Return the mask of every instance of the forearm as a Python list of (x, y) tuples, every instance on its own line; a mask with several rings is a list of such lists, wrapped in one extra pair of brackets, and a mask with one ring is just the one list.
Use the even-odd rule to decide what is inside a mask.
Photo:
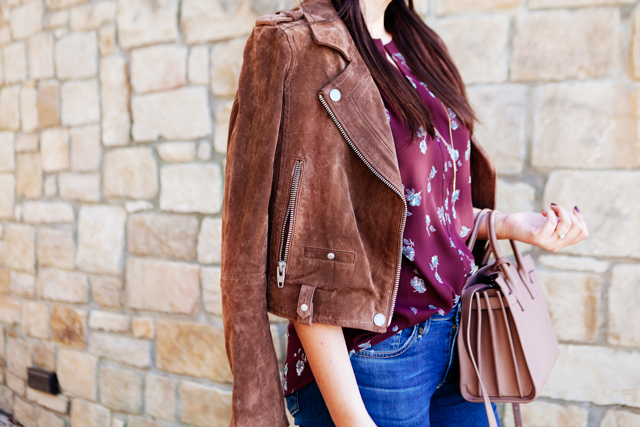
[[(496, 217), (496, 227), (495, 227), (497, 239), (507, 239), (510, 237), (505, 234), (502, 225), (502, 221), (506, 215), (496, 209), (497, 214)], [(486, 216), (480, 225), (477, 237), (477, 240), (488, 240), (488, 233), (486, 225)], [(473, 207), (474, 221), (481, 209)]]
[(321, 324), (303, 325), (293, 322), (321, 393), (333, 420), (337, 427), (348, 426), (376, 427), (367, 412), (361, 397), (351, 363), (341, 327)]

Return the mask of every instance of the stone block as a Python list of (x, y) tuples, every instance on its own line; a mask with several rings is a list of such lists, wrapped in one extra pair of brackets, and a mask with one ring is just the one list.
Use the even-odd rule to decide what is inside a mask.
[(15, 42), (4, 47), (2, 51), (3, 55), (3, 71), (4, 83), (7, 85), (24, 82), (27, 78), (26, 53), (26, 46), (25, 42)]
[(157, 419), (170, 422), (175, 421), (176, 403), (176, 390), (177, 380), (171, 378), (155, 375), (151, 373), (147, 373), (145, 379), (145, 413)]
[(639, 92), (631, 86), (616, 83), (604, 82), (573, 83), (540, 85), (534, 90), (533, 103), (533, 135), (531, 161), (533, 166), (539, 168), (591, 168), (595, 169), (614, 168), (632, 169), (640, 166), (640, 141), (635, 135), (638, 131), (638, 108)]
[(204, 45), (202, 46), (195, 46), (190, 49), (188, 64), (188, 79), (190, 83), (198, 85), (209, 85), (209, 47)]
[(22, 204), (23, 213), (22, 218), (24, 222), (35, 224), (60, 224), (73, 223), (74, 217), (73, 206), (67, 203), (61, 202), (27, 201)]
[(124, 245), (124, 230), (126, 215), (124, 209), (118, 206), (82, 206), (79, 213), (78, 230), (78, 252), (76, 258), (76, 266), (85, 271), (95, 273), (120, 274)]
[(156, 319), (156, 367), (161, 370), (172, 373), (206, 378), (218, 382), (231, 382), (232, 378), (224, 346), (224, 334), (223, 329), (206, 325), (165, 319)]
[(143, 368), (151, 366), (151, 343), (147, 341), (103, 333), (93, 332), (89, 338), (89, 352), (92, 354), (136, 367)]
[(197, 152), (197, 156), (198, 160), (205, 161), (209, 160), (211, 158), (212, 148), (212, 143), (206, 140), (203, 140), (198, 143)]
[(66, 427), (65, 421), (52, 413), (41, 408), (38, 410), (37, 423), (37, 427)]
[(20, 130), (20, 109), (15, 107), (19, 105), (20, 89), (18, 85), (13, 86), (5, 86), (0, 89), (0, 130), (7, 130), (16, 131)]
[[(251, 8), (255, 2), (241, 1), (230, 3), (222, 3), (199, 0), (184, 0), (181, 4), (180, 25), (188, 44), (194, 44), (215, 41), (248, 34), (251, 30), (259, 14)], [(265, 15), (281, 8), (274, 8), (271, 12), (264, 11)]]
[(38, 290), (40, 298), (56, 301), (80, 304), (84, 303), (88, 303), (88, 284), (86, 275), (82, 273), (73, 271), (67, 271), (54, 268), (40, 268), (38, 274)]
[(129, 201), (125, 202), (125, 208), (128, 213), (133, 213), (150, 210), (154, 208), (154, 204), (151, 202), (143, 200), (137, 201)]
[(66, 126), (78, 126), (88, 124), (96, 123), (100, 121), (100, 107), (98, 85), (97, 80), (91, 79), (92, 80), (72, 81), (68, 81), (62, 84), (61, 91), (61, 110), (62, 124)]
[(190, 162), (194, 160), (196, 156), (196, 146), (195, 142), (168, 142), (157, 145), (157, 150), (160, 157), (164, 161), (177, 163)]
[(11, 223), (6, 223), (4, 234), (4, 249), (5, 265), (14, 270), (35, 273), (35, 229), (33, 226)]
[(91, 294), (94, 301), (103, 307), (118, 308), (122, 307), (123, 281), (119, 276), (103, 276), (91, 275), (90, 278), (91, 290)]
[(225, 154), (227, 149), (227, 141), (229, 126), (231, 111), (233, 105), (233, 101), (229, 101), (224, 103), (216, 109), (215, 116), (215, 129), (213, 143), (215, 151), (222, 154)]
[(176, 262), (130, 257), (126, 260), (126, 305), (130, 308), (163, 312), (193, 315), (198, 312), (200, 295), (199, 288), (199, 269), (198, 265), (181, 262)]
[(157, 45), (153, 46), (136, 49), (131, 52), (131, 81), (134, 91), (140, 94), (173, 89), (186, 85), (187, 48), (179, 45)]
[(43, 186), (43, 174), (41, 165), (40, 154), (36, 152), (18, 153), (17, 155), (16, 172), (16, 195), (27, 198), (36, 199), (41, 197)]
[(61, 394), (53, 395), (46, 393), (27, 387), (27, 398), (31, 401), (35, 402), (39, 405), (60, 413), (64, 414), (68, 413), (69, 401), (68, 397)]
[(11, 271), (10, 276), (10, 287), (11, 291), (14, 295), (22, 297), (31, 299), (35, 298), (35, 275), (28, 273), (20, 273), (22, 272)]
[(101, 330), (109, 332), (130, 332), (131, 319), (130, 316), (122, 314), (103, 311), (92, 310), (89, 319), (89, 327), (92, 329)]
[(528, 5), (529, 9), (545, 9), (558, 8), (581, 7), (594, 6), (617, 5), (632, 4), (634, 0), (529, 0)]
[(640, 265), (628, 264), (618, 264), (613, 267), (611, 281), (608, 290), (608, 341), (610, 344), (623, 346), (640, 347), (640, 314), (637, 309), (640, 299), (638, 288), (640, 284)]
[[(529, 404), (520, 405), (523, 422), (528, 427), (547, 427), (551, 426), (574, 427), (587, 427), (589, 412), (587, 408), (576, 405), (562, 405), (555, 403), (536, 401)], [(512, 407), (510, 404), (505, 404), (504, 427), (515, 427), (514, 423)]]
[(640, 364), (640, 352), (589, 345), (567, 345), (561, 344), (559, 358), (542, 391), (541, 396), (578, 402), (589, 402), (599, 405), (622, 405), (631, 406), (636, 408), (640, 407), (640, 390), (636, 387), (640, 382), (640, 372), (637, 368)]
[(21, 311), (22, 315), (21, 325), (24, 333), (28, 336), (45, 340), (49, 339), (49, 330), (50, 324), (49, 311), (47, 305), (43, 303), (32, 301), (23, 302)]
[(167, 424), (155, 422), (138, 416), (131, 416), (131, 415), (127, 417), (127, 426), (130, 427), (165, 427)]
[(70, 427), (110, 427), (111, 414), (108, 409), (100, 405), (73, 398), (71, 404)]
[(218, 213), (221, 209), (222, 195), (222, 174), (218, 164), (180, 164), (162, 166), (160, 173), (161, 190), (160, 195), (160, 208), (165, 211), (178, 212), (194, 212), (206, 214)]
[(11, 390), (17, 395), (21, 397), (26, 397), (26, 388), (25, 381), (12, 374), (8, 372), (6, 374), (6, 381), (7, 387)]
[(42, 167), (45, 172), (53, 172), (69, 169), (69, 134), (67, 128), (52, 128), (42, 131), (40, 141), (40, 146)]
[(127, 223), (127, 248), (129, 253), (138, 255), (161, 256), (187, 260), (196, 258), (196, 248), (199, 224), (197, 218), (193, 216), (171, 214), (137, 213), (129, 216)]
[(115, 146), (124, 145), (128, 144), (131, 125), (131, 118), (129, 108), (129, 96), (130, 90), (127, 77), (126, 60), (121, 56), (113, 56), (101, 59), (100, 73), (102, 112), (102, 138), (104, 146)]
[(38, 96), (37, 100), (38, 114), (40, 128), (54, 127), (60, 125), (60, 113), (59, 109), (60, 101), (60, 84), (55, 80), (53, 81), (40, 81), (38, 85)]
[(50, 342), (37, 341), (37, 342), (32, 343), (32, 361), (33, 365), (47, 369), (51, 371), (55, 371), (56, 367), (56, 352), (54, 344)]
[(616, 8), (589, 8), (572, 11), (565, 10), (529, 12), (518, 17), (512, 46), (511, 67), (511, 78), (518, 81), (553, 81), (569, 79), (581, 79), (613, 76), (621, 67), (620, 12)]
[(58, 174), (58, 182), (60, 197), (64, 200), (87, 202), (98, 202), (101, 198), (101, 177), (99, 173), (81, 173), (66, 172)]
[(55, 11), (49, 11), (45, 16), (45, 27), (48, 29), (55, 29), (68, 26), (70, 14), (69, 10), (61, 10)]
[(60, 349), (58, 353), (57, 372), (57, 376), (64, 393), (71, 393), (79, 397), (92, 401), (96, 401), (97, 385), (96, 379), (99, 359), (97, 357), (83, 352), (64, 349)]
[[(0, 294), (7, 295), (10, 293), (10, 281), (11, 273), (9, 269), (4, 268), (0, 267)], [(3, 335), (2, 336), (3, 331), (0, 326), (0, 357), (3, 353), (3, 343), (2, 339)]]
[(0, 172), (13, 172), (15, 169), (14, 132), (0, 132)]
[(0, 322), (9, 325), (17, 325), (20, 321), (20, 301), (14, 298), (8, 297), (10, 296), (0, 295)]
[(11, 390), (7, 387), (3, 385), (0, 385), (0, 407), (7, 411), (11, 412), (13, 407), (13, 394)]
[(39, 147), (39, 133), (27, 134), (22, 133), (17, 135), (16, 135), (14, 147), (16, 152), (24, 152), (37, 151)]
[(88, 0), (45, 0), (45, 2), (47, 9), (57, 10), (58, 9), (62, 9), (79, 4), (86, 2)]
[(70, 148), (70, 161), (72, 170), (78, 172), (97, 172), (100, 168), (102, 150), (100, 142), (100, 126), (95, 125), (69, 129)]
[(117, 197), (141, 199), (150, 199), (155, 198), (158, 192), (158, 172), (157, 165), (150, 147), (135, 147), (133, 148), (123, 148), (111, 150), (105, 154), (104, 161), (104, 192), (106, 197)]
[(54, 46), (54, 38), (52, 34), (47, 32), (45, 32), (32, 36), (27, 42), (29, 65), (29, 75), (31, 79), (53, 78), (55, 76), (54, 69), (54, 58), (53, 54)]
[(83, 4), (71, 9), (70, 18), (70, 29), (75, 32), (91, 30), (97, 29), (103, 26), (114, 22), (116, 11), (116, 1), (102, 1), (95, 3)]
[(14, 415), (16, 420), (26, 427), (36, 427), (37, 417), (37, 407), (20, 398), (16, 397), (14, 401)]
[(206, 312), (217, 316), (222, 316), (222, 302), (220, 282), (221, 276), (221, 269), (218, 267), (202, 267), (200, 273), (202, 288), (202, 297), (204, 309)]
[(7, 219), (12, 219), (13, 217), (15, 201), (15, 192), (16, 184), (14, 175), (6, 173), (2, 173), (0, 176), (0, 218)]
[(101, 56), (108, 56), (113, 54), (115, 50), (116, 40), (116, 32), (115, 25), (106, 25), (98, 30), (98, 45), (99, 51)]
[(31, 366), (31, 349), (29, 343), (22, 339), (9, 337), (7, 340), (6, 361), (6, 367), (9, 373), (14, 375), (21, 380), (27, 380), (27, 368)]
[(73, 348), (83, 350), (86, 346), (87, 314), (85, 310), (79, 310), (62, 305), (54, 305), (51, 318), (51, 329), (53, 340), (58, 343), (66, 345)]
[(625, 411), (621, 410), (616, 410), (612, 409), (607, 411), (604, 418), (601, 423), (599, 427), (640, 427), (640, 415)]
[[(589, 230), (589, 236), (586, 240), (562, 249), (561, 253), (578, 255), (640, 258), (640, 240), (634, 237), (640, 233), (640, 222), (634, 220), (640, 216), (640, 205), (627, 201), (640, 199), (640, 173), (623, 171), (558, 171), (550, 174), (545, 187), (542, 204), (547, 207), (551, 201), (563, 206), (579, 206)], [(595, 187), (599, 191), (584, 191)], [(626, 224), (621, 228), (619, 224)]]
[(216, 43), (211, 51), (211, 73), (210, 78), (212, 91), (215, 96), (224, 97), (234, 97), (236, 91), (243, 60), (243, 54), (247, 39), (246, 37), (240, 37), (228, 41)]
[(152, 317), (142, 316), (140, 317), (134, 317), (131, 324), (132, 334), (137, 338), (142, 338), (153, 339), (155, 336), (155, 331), (154, 320)]
[(33, 87), (22, 87), (20, 94), (20, 109), (22, 128), (22, 132), (29, 133), (36, 131), (38, 126), (37, 94), (37, 90)]
[(118, 39), (122, 48), (127, 49), (157, 43), (178, 41), (178, 36), (177, 20), (179, 0), (162, 0), (152, 3), (145, 0), (118, 1), (117, 19)]
[(107, 365), (103, 364), (100, 368), (99, 375), (100, 403), (109, 408), (119, 412), (132, 413), (136, 414), (141, 412), (143, 403), (142, 398), (142, 390), (144, 382), (144, 378), (141, 373), (131, 369), (117, 366), (111, 364)]
[(207, 89), (202, 87), (187, 87), (170, 91), (134, 96), (132, 100), (132, 110), (133, 122), (132, 133), (134, 140), (139, 142), (154, 141), (159, 137), (163, 137), (169, 140), (183, 139), (188, 140), (208, 136), (211, 132), (211, 123), (208, 94)]
[(231, 391), (186, 381), (180, 381), (179, 388), (180, 409), (179, 411), (180, 421), (198, 427), (226, 427), (230, 422), (232, 413), (231, 398)]
[(523, 4), (523, 0), (437, 0), (436, 7), (437, 14), (442, 15), (453, 13), (466, 13), (470, 11), (481, 10), (499, 10), (518, 7)]
[(14, 40), (24, 39), (39, 32), (43, 29), (44, 6), (42, 0), (34, 0), (24, 2), (19, 6), (12, 9), (9, 13), (9, 22), (12, 36)]
[(52, 198), (58, 195), (57, 174), (46, 174), (44, 180), (44, 194), (46, 198)]
[(55, 51), (55, 57), (56, 75), (61, 80), (89, 78), (97, 75), (98, 67), (97, 35), (95, 31), (87, 32), (71, 32), (60, 39), (56, 42)]
[(73, 231), (69, 229), (59, 229), (43, 227), (38, 229), (37, 242), (37, 257), (38, 263), (41, 268), (46, 267), (54, 267), (62, 269), (71, 270), (74, 268), (75, 249), (75, 244), (73, 236)]
[(609, 262), (600, 260), (590, 257), (577, 257), (562, 255), (542, 255), (537, 259), (541, 266), (561, 270), (586, 271), (586, 272), (603, 273), (607, 271), (609, 267)]

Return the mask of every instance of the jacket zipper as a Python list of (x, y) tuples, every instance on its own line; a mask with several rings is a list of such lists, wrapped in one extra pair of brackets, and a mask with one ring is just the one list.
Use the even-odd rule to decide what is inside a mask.
[(277, 272), (277, 278), (278, 288), (283, 288), (284, 284), (286, 267), (286, 263), (288, 255), (290, 241), (293, 230), (292, 225), (293, 221), (295, 204), (301, 171), (302, 163), (301, 159), (296, 161), (293, 180), (290, 191), (289, 202), (286, 213), (282, 229), (280, 245), (278, 254), (279, 258)]
[(407, 208), (405, 197), (400, 191), (389, 182), (370, 164), (356, 147), (350, 139), (337, 119), (324, 99), (321, 93), (318, 95), (321, 102), (345, 139), (353, 150), (371, 171), (381, 180), (397, 194), (399, 195), (403, 202), (404, 206), (399, 243), (399, 259), (394, 286), (394, 290), (392, 302), (391, 313), (389, 317), (388, 326), (391, 324), (395, 307), (401, 270), (403, 234), (406, 220)]

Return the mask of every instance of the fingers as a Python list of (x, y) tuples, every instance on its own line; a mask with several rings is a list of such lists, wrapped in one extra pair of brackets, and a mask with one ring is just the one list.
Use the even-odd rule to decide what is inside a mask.
[(581, 230), (578, 236), (582, 236), (582, 238), (585, 238), (589, 236), (587, 226), (582, 214), (577, 206), (575, 206), (573, 210), (575, 216), (577, 217), (581, 224)]
[[(551, 210), (555, 213), (557, 213), (558, 221), (553, 237), (556, 243), (552, 245), (550, 249), (552, 252), (556, 252), (564, 247), (574, 244), (582, 240), (588, 236), (588, 232), (586, 230), (586, 225), (579, 211), (575, 207), (570, 213), (567, 209), (555, 204), (551, 204)], [(564, 239), (560, 239), (559, 234), (565, 234)]]

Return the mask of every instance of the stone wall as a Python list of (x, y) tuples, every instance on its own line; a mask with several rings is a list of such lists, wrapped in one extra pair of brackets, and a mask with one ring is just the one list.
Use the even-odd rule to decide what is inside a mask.
[[(0, 408), (13, 412), (26, 427), (90, 427), (227, 426), (230, 410), (230, 373), (224, 349), (219, 284), (221, 198), (228, 117), (237, 82), (245, 40), (257, 17), (291, 5), (293, 0), (253, 0), (248, 3), (207, 0), (2, 0), (0, 35)], [(590, 238), (555, 254), (520, 245), (535, 257), (561, 346), (561, 357), (538, 401), (523, 408), (527, 426), (614, 427), (640, 426), (640, 235), (640, 146), (638, 134), (638, 81), (640, 73), (640, 13), (634, 0), (422, 0), (416, 6), (446, 41), (469, 86), (469, 94), (483, 123), (476, 132), (499, 168), (499, 208), (506, 212), (544, 209), (552, 201), (568, 207), (579, 206), (590, 228)], [(32, 364), (57, 371), (63, 393), (55, 398), (26, 387), (26, 367)], [(285, 324), (274, 317), (272, 329), (276, 351), (282, 361)]]

